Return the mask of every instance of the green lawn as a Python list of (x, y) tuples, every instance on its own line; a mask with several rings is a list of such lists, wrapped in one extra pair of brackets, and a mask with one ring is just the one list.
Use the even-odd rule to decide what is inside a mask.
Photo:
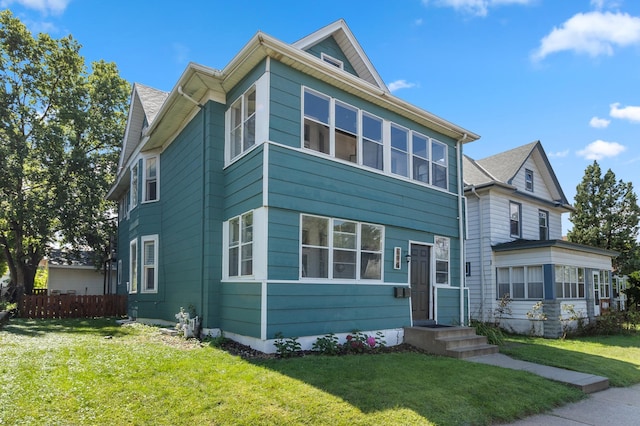
[(507, 344), (501, 348), (501, 352), (516, 358), (537, 363), (608, 377), (612, 386), (629, 386), (640, 382), (640, 332), (624, 335), (585, 337), (566, 339), (551, 339), (520, 337), (511, 337), (507, 339)]
[(221, 350), (162, 335), (154, 328), (140, 325), (118, 326), (111, 320), (13, 320), (0, 331), (0, 424), (67, 425), (175, 425), (242, 424), (246, 425), (293, 424), (404, 424), (471, 425), (510, 421), (584, 397), (576, 390), (527, 373), (417, 353), (396, 353), (334, 357), (318, 356), (247, 361)]

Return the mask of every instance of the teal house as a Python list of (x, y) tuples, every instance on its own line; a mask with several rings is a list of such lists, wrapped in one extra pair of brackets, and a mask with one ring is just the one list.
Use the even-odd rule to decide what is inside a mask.
[(273, 352), (275, 334), (297, 338), (306, 349), (319, 337), (333, 332), (342, 340), (349, 332), (383, 333), (388, 345), (402, 343), (405, 327), (428, 324), (468, 324), (468, 292), (464, 285), (464, 198), (461, 169), (463, 145), (478, 139), (477, 135), (392, 95), (344, 21), (339, 20), (290, 45), (259, 31), (222, 70), (190, 63), (169, 94), (137, 83), (133, 87), (129, 114), (116, 181), (107, 198), (119, 202), (118, 267), (117, 293), (128, 294), (128, 315), (140, 321), (173, 322), (181, 307), (195, 311), (205, 333), (225, 336), (265, 352)]

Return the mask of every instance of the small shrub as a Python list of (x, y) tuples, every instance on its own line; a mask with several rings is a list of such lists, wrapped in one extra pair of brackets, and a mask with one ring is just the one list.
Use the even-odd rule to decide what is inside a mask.
[(563, 333), (562, 338), (564, 339), (573, 332), (571, 325), (572, 320), (577, 322), (577, 328), (575, 334), (581, 335), (585, 334), (586, 330), (585, 321), (586, 317), (584, 315), (582, 311), (576, 311), (573, 304), (562, 305), (562, 311), (567, 312), (569, 318), (564, 319), (561, 314), (560, 319), (562, 325)]
[(288, 338), (285, 339), (281, 332), (275, 334), (276, 341), (275, 339), (274, 344), (278, 355), (283, 358), (288, 358), (299, 352), (301, 349), (301, 344), (297, 341), (298, 337)]
[(499, 328), (501, 321), (504, 316), (508, 316), (512, 315), (512, 311), (511, 306), (512, 299), (510, 298), (510, 294), (506, 293), (501, 298), (498, 305), (494, 311), (494, 324), (495, 328)]
[(222, 347), (230, 341), (231, 340), (223, 335), (225, 334), (221, 331), (220, 335), (215, 337), (210, 337), (206, 339), (210, 346), (217, 348), (221, 348)]
[(314, 342), (311, 349), (325, 355), (337, 355), (340, 353), (341, 349), (337, 336), (332, 333), (331, 334), (319, 338)]

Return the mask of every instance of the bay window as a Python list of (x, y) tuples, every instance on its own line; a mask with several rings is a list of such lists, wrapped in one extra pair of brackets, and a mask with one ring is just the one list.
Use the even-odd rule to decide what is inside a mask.
[(306, 215), (301, 216), (301, 255), (300, 276), (308, 278), (342, 279), (353, 280), (382, 280), (383, 227), (379, 225), (369, 224), (346, 220)]

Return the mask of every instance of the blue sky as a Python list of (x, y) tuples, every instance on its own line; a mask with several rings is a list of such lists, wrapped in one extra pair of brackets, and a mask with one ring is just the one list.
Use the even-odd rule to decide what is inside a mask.
[[(338, 19), (344, 18), (375, 67), (395, 95), (482, 136), (479, 141), (465, 145), (465, 153), (478, 159), (540, 139), (568, 199), (573, 202), (576, 185), (581, 181), (586, 167), (596, 159), (604, 170), (611, 168), (619, 179), (633, 183), (637, 194), (640, 187), (637, 171), (640, 163), (640, 0), (399, 0), (245, 1), (192, 0), (178, 3), (174, 1), (7, 0), (0, 0), (0, 7), (8, 8), (34, 32), (46, 32), (57, 38), (71, 33), (83, 46), (81, 53), (89, 62), (100, 59), (116, 62), (123, 78), (169, 92), (190, 60), (214, 68), (223, 68), (258, 29), (289, 44)], [(571, 223), (565, 218), (563, 228), (565, 232)]]

